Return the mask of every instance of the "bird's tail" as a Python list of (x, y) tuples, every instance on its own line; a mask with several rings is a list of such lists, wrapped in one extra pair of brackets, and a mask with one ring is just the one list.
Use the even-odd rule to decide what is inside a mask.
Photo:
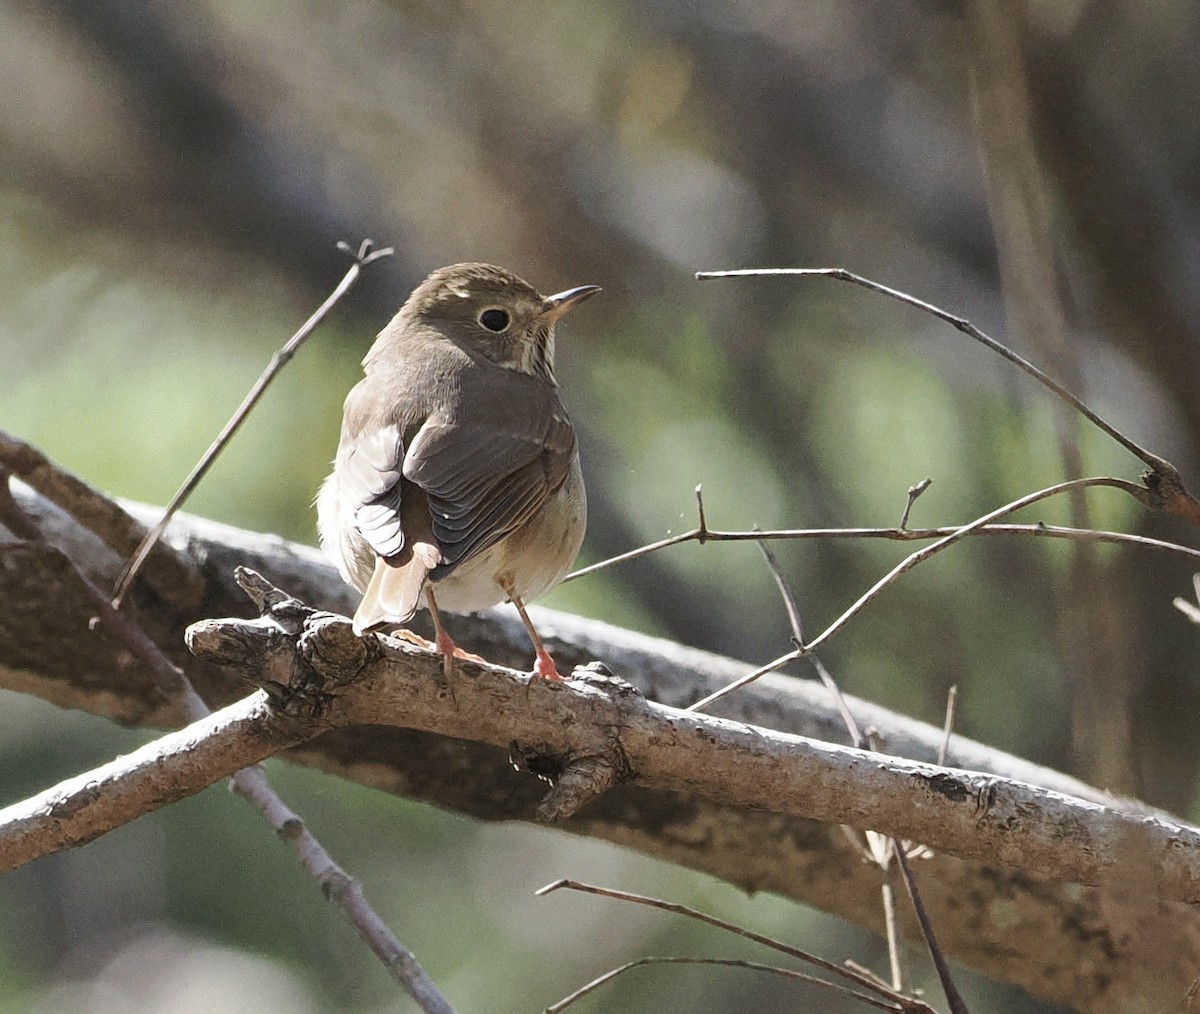
[(378, 558), (370, 581), (353, 619), (353, 629), (358, 635), (383, 624), (403, 624), (411, 618), (420, 603), (421, 593), (429, 572), (441, 562), (441, 555), (436, 545), (421, 541), (413, 541), (401, 553), (389, 558)]

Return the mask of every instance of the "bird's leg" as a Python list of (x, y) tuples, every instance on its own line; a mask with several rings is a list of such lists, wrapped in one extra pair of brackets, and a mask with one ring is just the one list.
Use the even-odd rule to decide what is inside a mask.
[(445, 630), (443, 626), (432, 588), (426, 583), (425, 591), (430, 612), (435, 631), (435, 639), (434, 644), (443, 656), (443, 673), (448, 680), (452, 669), (452, 659), (456, 657), (478, 663), (486, 663), (484, 659), (477, 654), (469, 653), (458, 647)]
[(451, 674), (452, 666), (452, 660), (457, 649), (455, 644), (443, 627), (432, 588), (426, 583), (425, 591), (435, 632), (435, 644), (443, 656), (443, 674), (448, 680)]
[(502, 585), (508, 595), (510, 601), (515, 607), (530, 638), (535, 650), (536, 658), (532, 676), (535, 680), (543, 678), (554, 680), (563, 681), (564, 677), (558, 673), (555, 662), (545, 647), (529, 617), (520, 597), (516, 595), (511, 584)]

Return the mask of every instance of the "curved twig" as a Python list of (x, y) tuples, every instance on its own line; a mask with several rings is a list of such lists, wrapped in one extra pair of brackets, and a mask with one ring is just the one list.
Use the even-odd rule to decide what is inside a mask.
[(1166, 510), (1200, 527), (1200, 503), (1185, 487), (1179, 472), (1170, 462), (1140, 445), (1101, 417), (1072, 392), (1031, 363), (977, 327), (968, 320), (913, 296), (841, 268), (775, 268), (696, 272), (696, 278), (700, 280), (734, 277), (779, 276), (811, 276), (832, 278), (860, 286), (921, 310), (947, 323), (990, 349), (1028, 374), (1149, 467), (1151, 473), (1143, 476), (1146, 485), (1133, 494), (1148, 508)]
[(364, 267), (393, 253), (393, 248), (374, 249), (373, 240), (362, 240), (356, 252), (344, 242), (339, 242), (338, 249), (354, 258), (354, 262), (336, 287), (319, 307), (275, 354), (248, 394), (174, 495), (157, 524), (145, 535), (116, 582), (112, 600), (114, 608), (118, 608), (137, 574), (174, 515), (199, 484), (213, 463), (247, 417), (272, 381), (331, 309), (356, 283)]
[(650, 956), (633, 960), (610, 970), (568, 996), (544, 1009), (544, 1014), (557, 1014), (623, 973), (638, 967), (660, 964), (680, 964), (734, 967), (772, 974), (798, 981), (821, 986), (880, 1010), (901, 1014), (908, 1012), (934, 1012), (927, 1005), (909, 1000), (903, 1004), (880, 1000), (876, 998), (802, 972), (745, 960), (679, 956)]
[(652, 897), (584, 883), (564, 878), (546, 885), (534, 893), (537, 897), (543, 897), (560, 890), (570, 890), (637, 904), (684, 916), (755, 942), (786, 955), (811, 964), (891, 1000), (906, 1000), (875, 977), (821, 958), (801, 949), (682, 904), (666, 901)]

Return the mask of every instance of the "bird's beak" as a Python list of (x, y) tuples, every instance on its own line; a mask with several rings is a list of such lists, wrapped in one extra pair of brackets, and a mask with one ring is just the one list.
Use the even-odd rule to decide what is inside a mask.
[(563, 316), (576, 305), (592, 295), (601, 291), (600, 286), (590, 285), (583, 285), (546, 297), (542, 315), (553, 323)]

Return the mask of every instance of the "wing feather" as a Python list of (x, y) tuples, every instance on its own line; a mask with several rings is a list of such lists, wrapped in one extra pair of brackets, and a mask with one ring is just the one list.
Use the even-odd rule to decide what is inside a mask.
[(427, 494), (435, 538), (442, 551), (443, 563), (431, 573), (435, 580), (444, 577), (457, 566), (495, 544), (534, 516), (565, 481), (576, 447), (574, 431), (553, 387), (519, 375), (504, 378), (514, 387), (512, 401), (506, 411), (487, 417), (470, 409), (476, 404), (465, 390), (459, 415), (425, 422), (407, 448), (402, 468), (404, 478), (421, 487)]

